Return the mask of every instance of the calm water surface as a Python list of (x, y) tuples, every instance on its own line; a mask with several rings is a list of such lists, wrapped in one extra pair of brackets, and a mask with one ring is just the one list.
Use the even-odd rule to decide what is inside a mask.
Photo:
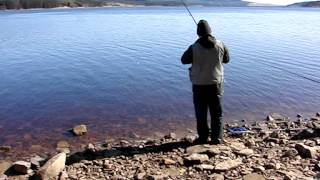
[[(180, 56), (188, 46), (197, 39), (195, 25), (183, 8), (135, 8), (129, 9), (111, 8), (105, 9), (43, 10), (0, 12), (0, 145), (12, 145), (15, 151), (6, 156), (22, 156), (21, 148), (31, 153), (54, 147), (58, 140), (65, 139), (75, 144), (105, 139), (110, 137), (119, 138), (127, 137), (132, 132), (142, 135), (148, 135), (152, 132), (164, 132), (183, 130), (194, 125), (191, 85), (188, 79), (187, 66), (180, 65)], [(309, 116), (320, 110), (320, 84), (295, 76), (292, 72), (320, 82), (320, 11), (315, 9), (255, 8), (191, 8), (196, 18), (208, 19), (213, 28), (214, 35), (226, 43), (231, 51), (231, 63), (226, 66), (226, 78), (224, 103), (226, 120), (240, 119), (261, 120), (270, 112), (278, 112), (294, 117), (298, 112)], [(88, 124), (90, 132), (88, 136), (74, 139), (65, 131), (78, 123)]]

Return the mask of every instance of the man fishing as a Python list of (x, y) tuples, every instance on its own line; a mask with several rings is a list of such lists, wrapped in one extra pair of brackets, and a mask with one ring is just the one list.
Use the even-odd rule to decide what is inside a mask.
[(201, 19), (197, 25), (197, 33), (199, 37), (198, 40), (185, 51), (181, 59), (182, 64), (192, 64), (192, 66), (189, 70), (190, 79), (192, 83), (194, 108), (195, 108), (195, 114), (197, 121), (197, 126), (198, 138), (195, 143), (202, 144), (208, 143), (209, 129), (207, 119), (207, 113), (209, 108), (211, 119), (211, 144), (220, 144), (223, 140), (223, 118), (222, 101), (224, 77), (224, 69), (223, 64), (229, 62), (229, 54), (228, 50), (224, 44), (211, 35), (211, 29), (207, 21)]

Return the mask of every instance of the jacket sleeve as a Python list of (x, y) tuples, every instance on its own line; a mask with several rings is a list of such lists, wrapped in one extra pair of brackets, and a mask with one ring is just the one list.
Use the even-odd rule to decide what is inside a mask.
[(230, 59), (229, 52), (228, 48), (223, 44), (224, 50), (223, 63), (225, 63), (225, 64), (229, 63)]
[(182, 65), (183, 64), (192, 64), (193, 60), (193, 55), (192, 46), (190, 46), (184, 53), (181, 58)]

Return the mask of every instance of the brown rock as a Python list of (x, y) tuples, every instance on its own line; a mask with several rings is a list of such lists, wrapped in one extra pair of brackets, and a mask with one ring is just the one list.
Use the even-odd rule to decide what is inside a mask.
[(256, 173), (252, 173), (252, 174), (245, 175), (243, 178), (243, 180), (265, 180), (264, 176), (261, 175)]
[(71, 153), (70, 152), (70, 148), (69, 150), (70, 147), (70, 144), (66, 141), (60, 141), (57, 143), (57, 148), (55, 149), (59, 152), (63, 152), (67, 154)]
[(48, 180), (55, 178), (62, 172), (65, 167), (66, 158), (66, 154), (64, 153), (59, 153), (53, 157), (48, 161), (45, 164), (45, 165), (40, 168), (38, 172), (38, 175), (41, 179)]
[(162, 160), (162, 164), (167, 165), (173, 165), (177, 163), (175, 161), (170, 159), (165, 158)]
[(77, 136), (81, 136), (87, 134), (87, 126), (85, 125), (78, 125), (76, 126), (72, 129), (72, 132)]
[(33, 171), (31, 169), (31, 164), (30, 162), (22, 161), (18, 161), (14, 163), (13, 166), (14, 170), (18, 173), (23, 174), (28, 174)]
[(196, 145), (194, 146), (188, 147), (186, 150), (187, 154), (191, 155), (192, 154), (199, 153), (197, 154), (202, 153), (203, 153), (207, 151), (209, 149), (207, 148), (203, 145)]
[(196, 164), (200, 164), (204, 162), (209, 160), (209, 157), (207, 155), (203, 154), (193, 154), (184, 158), (184, 164), (187, 165), (187, 166)]
[(242, 163), (242, 160), (240, 159), (237, 159), (233, 160), (229, 160), (218, 163), (215, 166), (215, 170), (220, 171), (228, 171), (235, 168), (239, 167)]

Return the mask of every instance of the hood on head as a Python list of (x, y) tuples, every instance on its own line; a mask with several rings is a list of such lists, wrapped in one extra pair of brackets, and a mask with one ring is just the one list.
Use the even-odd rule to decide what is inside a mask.
[(210, 26), (208, 22), (205, 20), (200, 20), (198, 24), (197, 25), (197, 32), (198, 36), (201, 36), (199, 37), (210, 35), (212, 31)]

